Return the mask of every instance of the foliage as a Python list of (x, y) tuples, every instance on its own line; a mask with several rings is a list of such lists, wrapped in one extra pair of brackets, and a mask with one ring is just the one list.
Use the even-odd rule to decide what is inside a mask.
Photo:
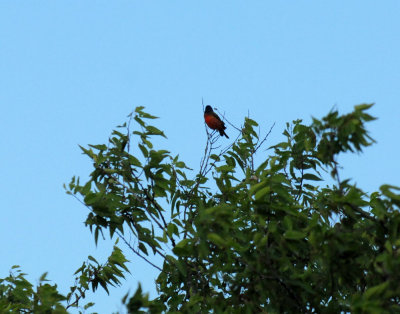
[[(87, 290), (91, 289), (94, 293), (100, 285), (108, 294), (109, 292), (108, 286), (116, 286), (120, 284), (120, 279), (125, 279), (124, 272), (130, 272), (125, 264), (129, 261), (125, 257), (120, 249), (115, 245), (111, 254), (105, 264), (100, 264), (93, 256), (88, 256), (88, 260), (82, 264), (82, 266), (73, 274), (76, 275), (75, 281), (75, 285), (70, 288), (70, 292), (67, 296), (68, 304), (67, 309), (71, 307), (79, 307), (80, 300), (85, 298)], [(90, 302), (83, 307), (84, 311), (94, 305), (94, 303)]]
[[(116, 233), (123, 238), (133, 252), (149, 261), (149, 255), (160, 255), (164, 261), (162, 267), (156, 266), (161, 272), (157, 280), (158, 297), (151, 301), (138, 290), (127, 304), (133, 313), (141, 306), (151, 312), (167, 311), (194, 312), (334, 312), (365, 312), (400, 311), (400, 289), (398, 283), (400, 279), (399, 188), (383, 185), (379, 191), (368, 195), (348, 180), (340, 180), (337, 159), (339, 153), (358, 152), (373, 142), (365, 128), (365, 123), (375, 119), (366, 112), (372, 105), (358, 105), (350, 114), (342, 115), (333, 110), (321, 120), (316, 119), (308, 126), (298, 120), (288, 125), (284, 133), (286, 140), (271, 147), (272, 153), (256, 166), (255, 155), (264, 142), (254, 129), (258, 124), (247, 117), (238, 137), (230, 147), (216, 154), (215, 138), (209, 134), (205, 153), (198, 174), (193, 178), (189, 178), (190, 169), (177, 157), (166, 151), (153, 148), (151, 137), (164, 136), (163, 132), (148, 124), (147, 120), (156, 118), (139, 107), (131, 118), (141, 127), (133, 132), (129, 131), (130, 124), (121, 126), (125, 131), (114, 131), (108, 145), (91, 145), (83, 150), (93, 161), (94, 169), (88, 182), (82, 185), (74, 178), (69, 186), (72, 194), (82, 195), (83, 201), (91, 210), (85, 223), (93, 230), (96, 239), (107, 231), (112, 236)], [(136, 247), (126, 240), (126, 234), (133, 234), (137, 242)], [(330, 172), (334, 180), (323, 182), (323, 173)], [(130, 153), (130, 142), (137, 143), (137, 151)]]
[(40, 277), (38, 286), (35, 287), (25, 278), (26, 274), (22, 273), (19, 266), (13, 266), (12, 270), (8, 276), (0, 280), (0, 313), (67, 313), (65, 307), (60, 303), (67, 299), (57, 292), (57, 285), (50, 285), (48, 282), (46, 273)]
[[(208, 133), (204, 154), (197, 174), (182, 161), (167, 150), (154, 148), (155, 137), (165, 137), (164, 133), (148, 123), (155, 118), (139, 106), (129, 117), (129, 121), (113, 132), (107, 145), (90, 145), (81, 149), (93, 162), (93, 171), (88, 182), (82, 183), (74, 176), (67, 190), (90, 209), (85, 223), (93, 233), (96, 243), (100, 237), (119, 237), (127, 248), (160, 272), (156, 282), (158, 296), (153, 300), (138, 287), (133, 296), (126, 295), (123, 300), (129, 312), (181, 312), (185, 313), (212, 312), (238, 313), (323, 312), (389, 313), (400, 311), (400, 188), (383, 184), (378, 192), (367, 194), (349, 180), (340, 178), (338, 156), (343, 153), (360, 151), (374, 142), (366, 130), (366, 123), (375, 119), (367, 113), (372, 104), (355, 106), (351, 113), (340, 115), (335, 109), (321, 119), (314, 118), (309, 126), (299, 120), (287, 125), (283, 133), (285, 140), (271, 147), (268, 155), (262, 148), (268, 136), (262, 137), (254, 130), (259, 124), (248, 117), (233, 143), (224, 149), (218, 147), (218, 135)], [(101, 266), (93, 259), (78, 270), (77, 286), (69, 294), (70, 306), (77, 306), (90, 286), (94, 291), (100, 284), (106, 291), (109, 284), (118, 284), (124, 276), (126, 260), (121, 250), (117, 248), (113, 266)], [(130, 130), (132, 121), (138, 128)], [(161, 257), (162, 265), (156, 263)]]
[(70, 292), (67, 296), (63, 296), (58, 290), (56, 285), (49, 285), (47, 278), (47, 272), (40, 277), (38, 286), (34, 288), (32, 284), (25, 278), (26, 274), (22, 273), (19, 266), (13, 266), (9, 276), (0, 280), (0, 313), (66, 313), (69, 308), (79, 308), (81, 314), (95, 304), (90, 302), (84, 305), (79, 302), (85, 298), (86, 291), (90, 289), (95, 292), (99, 285), (108, 292), (108, 286), (120, 285), (120, 279), (125, 277), (123, 271), (128, 271), (126, 265), (127, 261), (119, 248), (115, 245), (112, 253), (105, 264), (100, 264), (94, 257), (89, 256), (87, 261), (75, 272), (75, 285), (70, 288)]

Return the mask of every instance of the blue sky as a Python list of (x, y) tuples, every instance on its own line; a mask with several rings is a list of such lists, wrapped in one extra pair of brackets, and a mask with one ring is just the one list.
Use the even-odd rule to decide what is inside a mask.
[[(369, 130), (378, 143), (360, 155), (343, 156), (343, 177), (352, 177), (364, 190), (373, 191), (384, 183), (399, 185), (400, 168), (398, 163), (400, 124), (400, 1), (390, 1), (104, 1), (26, 1), (4, 0), (0, 2), (0, 117), (2, 161), (0, 240), (2, 255), (0, 262), (0, 277), (6, 276), (12, 264), (20, 265), (34, 283), (45, 270), (64, 293), (73, 282), (72, 275), (89, 253), (101, 261), (110, 253), (112, 242), (102, 242), (96, 247), (89, 230), (82, 225), (88, 212), (82, 205), (65, 193), (62, 187), (74, 174), (86, 179), (91, 170), (91, 162), (81, 154), (78, 145), (105, 143), (112, 129), (125, 121), (127, 115), (137, 106), (145, 105), (147, 111), (160, 117), (156, 124), (169, 138), (161, 144), (180, 157), (190, 166), (198, 167), (205, 139), (201, 100), (221, 110), (232, 123), (239, 126), (248, 112), (267, 132), (274, 121), (276, 125), (268, 141), (268, 146), (279, 140), (286, 122), (300, 117), (309, 122), (311, 116), (321, 117), (334, 106), (344, 113), (361, 103), (377, 103), (370, 112), (380, 119), (370, 124)], [(156, 275), (152, 268), (128, 254), (132, 274), (121, 288), (111, 290), (109, 298), (101, 291), (93, 296), (98, 313), (124, 312), (119, 300), (129, 290), (135, 290), (139, 280), (145, 290), (155, 294), (153, 281)], [(228, 127), (228, 136), (236, 132)]]

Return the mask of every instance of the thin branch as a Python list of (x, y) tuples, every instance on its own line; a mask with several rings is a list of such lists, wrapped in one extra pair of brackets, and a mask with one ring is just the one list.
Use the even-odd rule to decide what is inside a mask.
[[(161, 272), (166, 272), (158, 266), (153, 263), (148, 259), (142, 255), (141, 255), (139, 251), (134, 248), (125, 238), (120, 232), (116, 232), (117, 234), (124, 242), (132, 251), (133, 252), (138, 256), (144, 260), (149, 264)], [(164, 258), (166, 257), (164, 256), (163, 256)]]
[(127, 127), (127, 135), (128, 139), (127, 144), (127, 151), (129, 154), (130, 148), (130, 125), (133, 118), (133, 112), (130, 112), (132, 113), (128, 116), (130, 117)]
[(222, 117), (224, 121), (225, 121), (231, 126), (240, 132), (242, 132), (242, 130), (238, 128), (234, 125), (227, 119), (225, 117), (225, 113), (221, 113), (217, 108), (214, 108), (216, 112), (218, 112)]
[(270, 129), (263, 139), (256, 147), (254, 152), (258, 152), (256, 151), (261, 147), (268, 137), (272, 131), (273, 127), (274, 129), (275, 123), (276, 122), (274, 122)]
[(368, 213), (359, 208), (349, 202), (345, 202), (344, 205), (346, 205), (350, 207), (351, 209), (359, 214), (364, 218), (372, 221), (376, 223), (379, 221), (374, 217), (367, 214)]
[(302, 191), (303, 187), (304, 175), (304, 164), (302, 159), (301, 168), (301, 172), (300, 185), (298, 193), (296, 197), (295, 196), (295, 201), (298, 201), (300, 198)]

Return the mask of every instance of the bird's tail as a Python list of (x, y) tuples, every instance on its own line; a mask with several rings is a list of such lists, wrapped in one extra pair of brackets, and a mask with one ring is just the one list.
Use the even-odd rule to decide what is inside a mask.
[(219, 130), (220, 135), (223, 136), (227, 136), (225, 137), (229, 139), (228, 135), (226, 134), (224, 130)]

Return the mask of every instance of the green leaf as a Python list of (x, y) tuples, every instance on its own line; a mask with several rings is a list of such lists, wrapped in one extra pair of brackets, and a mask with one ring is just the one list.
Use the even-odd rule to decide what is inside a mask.
[(89, 255), (88, 258), (89, 260), (97, 264), (98, 266), (99, 264), (95, 258)]
[(146, 247), (143, 242), (139, 242), (139, 250), (141, 251), (146, 255), (148, 255), (148, 252)]
[(226, 241), (221, 237), (218, 234), (214, 233), (210, 233), (206, 235), (208, 236), (207, 237), (211, 242), (220, 247), (225, 247), (226, 245)]
[(135, 166), (140, 167), (142, 166), (140, 161), (134, 156), (133, 155), (129, 155), (128, 159), (130, 163), (131, 164)]
[(89, 143), (89, 146), (96, 149), (100, 151), (104, 151), (107, 150), (107, 146), (105, 144), (97, 145), (90, 145)]
[(140, 149), (144, 157), (146, 158), (150, 155), (149, 154), (147, 149), (144, 145), (140, 144), (138, 146)]
[(173, 223), (169, 223), (167, 229), (168, 234), (171, 238), (173, 235), (177, 235), (178, 236), (179, 234), (177, 226)]
[(380, 189), (383, 195), (384, 195), (394, 200), (400, 201), (400, 194), (397, 194), (390, 190), (393, 190), (400, 191), (400, 187), (385, 184), (387, 185), (381, 185)]
[(269, 183), (266, 181), (262, 181), (258, 183), (251, 186), (249, 190), (249, 194), (252, 195), (253, 195), (260, 189), (264, 187)]
[(307, 173), (303, 175), (303, 179), (308, 180), (319, 181), (323, 180), (321, 178), (315, 175), (310, 173)]
[(245, 120), (245, 122), (252, 126), (258, 126), (258, 123), (252, 119), (246, 117)]
[(361, 105), (356, 105), (355, 108), (357, 110), (362, 110), (360, 111), (366, 110), (372, 107), (375, 104), (359, 104)]
[(184, 162), (180, 161), (176, 162), (175, 161), (175, 166), (179, 168), (185, 168), (186, 166)]
[(147, 126), (146, 129), (150, 134), (164, 136), (162, 137), (166, 138), (165, 134), (160, 130), (153, 126)]
[(291, 240), (296, 240), (305, 239), (306, 235), (306, 233), (304, 232), (293, 230), (287, 230), (284, 235), (285, 238)]
[(364, 293), (365, 298), (369, 299), (373, 297), (376, 297), (381, 295), (387, 290), (390, 283), (390, 281), (385, 281), (385, 282), (370, 288)]
[(177, 243), (173, 250), (173, 252), (179, 256), (186, 256), (190, 254), (192, 250), (190, 244), (190, 240), (188, 239), (184, 239)]
[(88, 302), (90, 303), (87, 303), (84, 307), (85, 310), (89, 309), (89, 308), (94, 306), (96, 304), (92, 302)]
[(39, 279), (40, 282), (46, 281), (50, 281), (46, 279), (48, 272), (44, 272), (46, 273), (43, 273)]
[(265, 196), (271, 193), (271, 189), (270, 186), (266, 186), (268, 187), (265, 187), (261, 189), (255, 193), (255, 200), (260, 200), (264, 198), (264, 196)]

